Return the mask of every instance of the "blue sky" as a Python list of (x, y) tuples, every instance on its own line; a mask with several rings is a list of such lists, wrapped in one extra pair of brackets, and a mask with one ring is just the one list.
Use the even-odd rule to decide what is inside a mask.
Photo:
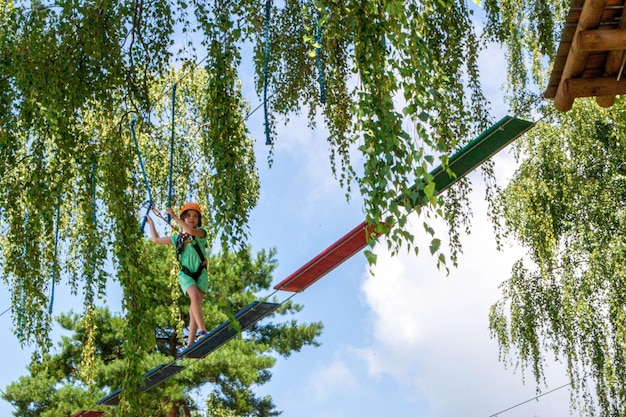
[[(488, 308), (501, 296), (497, 286), (507, 278), (512, 264), (524, 252), (514, 245), (501, 252), (496, 251), (492, 228), (485, 215), (487, 210), (479, 172), (470, 175), (473, 182), (472, 207), (474, 214), (472, 234), (463, 238), (464, 253), (449, 276), (436, 268), (434, 259), (428, 254), (427, 241), (421, 240), (424, 251), (417, 257), (405, 254), (393, 257), (380, 244), (376, 249), (379, 260), (371, 277), (364, 255), (358, 254), (293, 299), (306, 307), (295, 317), (303, 322), (322, 321), (325, 328), (318, 348), (308, 347), (286, 359), (280, 358), (274, 370), (271, 382), (259, 388), (258, 393), (272, 396), (277, 407), (287, 417), (399, 416), (410, 417), (489, 416), (536, 396), (533, 378), (500, 363), (497, 343), (489, 337)], [(304, 119), (295, 117), (279, 131), (273, 166), (270, 170), (265, 159), (270, 149), (264, 146), (262, 111), (257, 112), (249, 119), (249, 127), (257, 142), (257, 158), (261, 180), (261, 202), (252, 215), (250, 242), (254, 249), (277, 247), (279, 266), (274, 277), (277, 283), (364, 220), (361, 199), (357, 194), (347, 203), (345, 193), (331, 174), (324, 129), (309, 131)], [(0, 346), (0, 353), (5, 359), (0, 378), (0, 389), (25, 374), (31, 351), (29, 347), (20, 347), (11, 331), (11, 319), (8, 313), (0, 317), (3, 342)], [(485, 88), (493, 104), (493, 121), (499, 120), (507, 112), (499, 99), (505, 75), (502, 51), (491, 49), (484, 53), (480, 63)], [(569, 395), (566, 388), (501, 414), (508, 417), (568, 415)], [(509, 148), (495, 156), (496, 169), (501, 185), (505, 185), (516, 167)], [(82, 301), (71, 296), (62, 286), (57, 292), (55, 311), (82, 311)], [(549, 364), (544, 392), (568, 382), (559, 364)], [(106, 303), (113, 308), (119, 307), (119, 291), (112, 287)], [(0, 313), (10, 304), (7, 288), (0, 290)], [(0, 416), (9, 415), (13, 410), (10, 404), (0, 400)], [(416, 235), (421, 236), (421, 219), (414, 215), (411, 219)], [(254, 108), (259, 98), (249, 96)], [(279, 297), (287, 298), (291, 293), (279, 293)], [(439, 235), (444, 238), (445, 230), (439, 227)]]

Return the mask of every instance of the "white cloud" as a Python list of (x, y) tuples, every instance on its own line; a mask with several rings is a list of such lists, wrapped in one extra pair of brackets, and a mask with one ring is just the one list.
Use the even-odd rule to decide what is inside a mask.
[[(487, 317), (489, 306), (498, 298), (497, 285), (508, 276), (509, 267), (522, 251), (512, 250), (490, 260), (481, 255), (495, 252), (491, 228), (486, 219), (474, 219), (474, 235), (464, 239), (465, 254), (461, 256), (459, 270), (453, 270), (448, 277), (436, 268), (434, 258), (424, 253), (417, 257), (410, 255), (391, 256), (386, 250), (378, 249), (378, 262), (374, 270), (376, 276), (368, 276), (363, 285), (364, 296), (372, 311), (375, 350), (382, 349), (389, 354), (373, 356), (364, 352), (372, 373), (392, 373), (403, 379), (423, 365), (420, 357), (415, 355), (416, 351), (442, 353), (446, 351), (452, 355), (481, 351), (485, 340), (489, 341)], [(413, 233), (420, 234), (419, 228)]]
[(314, 372), (310, 384), (313, 392), (318, 400), (326, 400), (332, 394), (339, 394), (354, 390), (358, 387), (358, 381), (348, 366), (344, 361), (335, 358), (330, 364)]
[[(367, 273), (362, 286), (363, 298), (371, 310), (371, 343), (359, 349), (359, 355), (366, 363), (369, 374), (378, 378), (390, 377), (404, 393), (405, 398), (425, 397), (429, 411), (422, 416), (438, 416), (464, 415), (471, 409), (470, 415), (489, 415), (535, 395), (533, 379), (526, 374), (527, 386), (523, 386), (522, 376), (505, 367), (498, 359), (498, 343), (490, 337), (488, 326), (488, 308), (501, 296), (498, 285), (508, 277), (513, 262), (523, 255), (523, 249), (516, 246), (497, 253), (491, 224), (486, 217), (486, 203), (483, 199), (484, 187), (476, 180), (471, 204), (474, 214), (472, 234), (463, 239), (464, 254), (460, 256), (458, 269), (452, 269), (449, 277), (436, 269), (436, 260), (423, 250), (419, 256), (401, 254), (393, 257), (381, 244), (375, 250), (379, 257), (372, 276)], [(559, 415), (567, 415), (567, 390), (559, 397), (545, 398), (533, 405), (542, 407), (553, 399)], [(561, 367), (552, 363), (548, 379), (555, 386), (567, 382)], [(500, 165), (499, 178), (508, 178), (515, 164), (503, 154), (506, 163)], [(423, 234), (420, 227), (413, 227), (422, 248), (429, 242), (418, 237)], [(507, 416), (528, 415), (531, 405), (520, 409), (518, 415), (510, 411)], [(444, 228), (439, 227), (438, 235), (442, 237), (446, 234)], [(422, 221), (414, 217), (413, 222), (419, 225)]]

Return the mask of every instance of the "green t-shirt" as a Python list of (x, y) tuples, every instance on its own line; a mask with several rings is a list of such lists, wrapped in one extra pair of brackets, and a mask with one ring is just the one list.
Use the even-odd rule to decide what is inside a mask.
[[(191, 242), (191, 237), (189, 237), (189, 243), (184, 244), (184, 248), (180, 256), (180, 261), (182, 265), (189, 269), (189, 271), (193, 272), (197, 271), (201, 264), (200, 258), (196, 250)], [(206, 245), (208, 234), (207, 230), (202, 227), (197, 227), (205, 232), (205, 236), (203, 237), (195, 236), (196, 243), (200, 248), (200, 249), (206, 259)], [(172, 237), (172, 242), (175, 248), (177, 242), (180, 237), (180, 234), (174, 234)], [(179, 276), (183, 275), (187, 276), (182, 271), (179, 271)], [(206, 275), (206, 268), (202, 273)]]

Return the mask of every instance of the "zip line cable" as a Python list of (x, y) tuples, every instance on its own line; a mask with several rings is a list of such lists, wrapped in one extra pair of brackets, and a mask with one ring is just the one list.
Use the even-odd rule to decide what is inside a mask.
[[(11, 405), (16, 412), (18, 411), (18, 410), (15, 405), (11, 401), (5, 400), (7, 402)], [(6, 392), (5, 394), (4, 390), (0, 389), (0, 394), (1, 392), (3, 396), (6, 396)]]
[[(567, 383), (553, 389), (544, 393), (538, 395), (522, 402), (510, 407), (493, 414), (487, 417), (496, 417), (506, 412), (516, 408), (529, 402), (539, 399), (539, 398), (555, 392), (572, 384), (575, 381), (571, 381)], [(581, 380), (587, 376), (585, 375), (577, 380), (577, 382)]]
[(245, 116), (244, 121), (247, 121), (251, 115), (255, 113), (257, 111), (262, 107), (264, 106), (267, 101), (275, 96), (278, 92), (279, 91), (275, 91), (261, 103), (251, 111)]
[[(193, 66), (188, 70), (181, 75), (178, 79), (174, 80), (173, 85), (175, 85), (179, 84), (186, 78), (192, 74), (202, 63), (208, 59), (209, 55), (207, 53), (200, 61), (194, 62)], [(161, 99), (168, 93), (168, 89), (163, 89), (163, 91), (155, 98), (155, 102)]]

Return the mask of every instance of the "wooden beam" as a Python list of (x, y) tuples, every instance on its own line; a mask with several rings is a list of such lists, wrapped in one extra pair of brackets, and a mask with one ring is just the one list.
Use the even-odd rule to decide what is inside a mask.
[(609, 108), (614, 104), (616, 96), (614, 95), (608, 95), (606, 96), (596, 96), (596, 101), (599, 106), (605, 108)]
[(613, 96), (622, 94), (626, 94), (626, 76), (619, 81), (614, 77), (607, 76), (607, 77), (583, 79), (584, 78), (573, 78), (563, 81), (564, 94), (568, 97), (576, 98), (583, 97), (592, 97)]
[(622, 50), (626, 49), (626, 29), (614, 29), (610, 30), (581, 30), (576, 35), (573, 42), (573, 47), (581, 51), (605, 51)]
[[(587, 51), (582, 51), (575, 47), (573, 43), (569, 51), (568, 56), (554, 101), (556, 108), (561, 111), (569, 111), (573, 104), (574, 97), (568, 96), (564, 89), (565, 81), (571, 78), (580, 77), (584, 69), (588, 53)], [(580, 31), (584, 31), (590, 29), (596, 29), (599, 25), (602, 13), (606, 4), (607, 0), (585, 0), (581, 13), (574, 38), (575, 39)]]
[[(617, 77), (621, 69), (624, 55), (624, 50), (611, 50), (608, 55), (605, 67), (607, 75)], [(598, 105), (604, 108), (610, 108), (614, 103), (615, 99), (615, 95), (609, 95), (607, 96), (597, 96), (596, 99)], [(618, 29), (622, 30), (626, 29), (626, 15), (623, 11), (618, 25)]]

